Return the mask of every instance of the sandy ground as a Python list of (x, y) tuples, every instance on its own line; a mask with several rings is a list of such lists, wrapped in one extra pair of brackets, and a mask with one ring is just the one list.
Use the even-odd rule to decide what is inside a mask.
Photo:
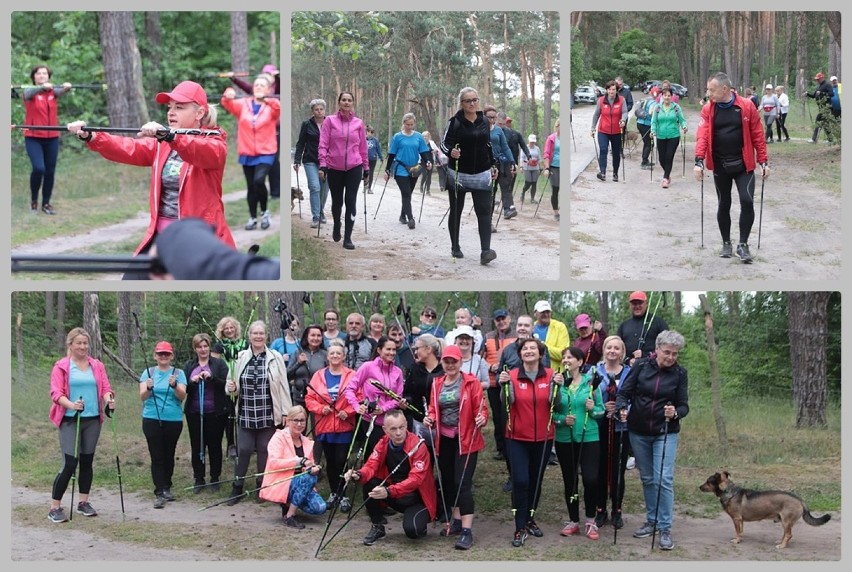
[[(179, 500), (160, 510), (152, 509), (150, 495), (125, 494), (126, 519), (122, 520), (118, 491), (93, 490), (92, 503), (101, 513), (93, 519), (76, 515), (71, 522), (55, 525), (46, 519), (49, 493), (13, 486), (11, 490), (12, 523), (11, 530), (11, 561), (54, 560), (83, 561), (176, 561), (257, 560), (319, 561), (404, 560), (431, 561), (515, 559), (537, 560), (728, 561), (839, 561), (841, 554), (841, 516), (836, 512), (824, 526), (814, 527), (798, 522), (790, 547), (782, 551), (774, 548), (781, 535), (780, 525), (767, 521), (746, 524), (743, 544), (732, 546), (733, 526), (729, 517), (721, 512), (714, 518), (695, 518), (677, 513), (673, 532), (676, 548), (671, 552), (651, 551), (650, 539), (634, 539), (631, 532), (641, 524), (642, 515), (627, 514), (625, 528), (619, 531), (615, 545), (612, 526), (603, 526), (597, 543), (580, 536), (566, 538), (558, 535), (563, 522), (538, 521), (545, 534), (543, 538), (529, 538), (522, 549), (511, 548), (512, 528), (509, 510), (498, 517), (477, 517), (474, 524), (475, 545), (468, 553), (452, 549), (453, 540), (439, 537), (440, 525), (432, 524), (425, 538), (414, 542), (403, 537), (400, 514), (388, 517), (387, 536), (372, 547), (364, 547), (360, 541), (370, 528), (363, 511), (314, 559), (326, 525), (326, 516), (298, 517), (308, 526), (300, 531), (281, 526), (281, 511), (276, 504), (245, 501), (233, 507), (219, 506), (203, 512), (198, 509), (220, 498), (205, 494), (197, 496), (178, 491)], [(201, 543), (199, 549), (171, 548), (169, 532), (174, 526), (208, 540)], [(139, 529), (161, 528), (162, 534), (153, 542), (120, 541), (115, 538), (137, 538)], [(338, 513), (330, 528), (326, 543), (345, 521)], [(639, 478), (635, 471), (630, 471), (627, 478)]]
[[(492, 235), (491, 247), (498, 255), (487, 267), (479, 264), (480, 247), (476, 215), (471, 212), (471, 199), (467, 197), (465, 212), (462, 216), (460, 246), (466, 258), (454, 260), (450, 252), (450, 242), (445, 214), (448, 209), (447, 193), (441, 191), (437, 173), (433, 174), (430, 196), (421, 195), (419, 183), (412, 200), (412, 208), (417, 224), (414, 230), (398, 222), (401, 210), (401, 194), (392, 178), (385, 188), (383, 169), (378, 169), (380, 176), (373, 184), (374, 194), (359, 193), (356, 219), (352, 237), (356, 250), (343, 250), (342, 243), (333, 243), (331, 236), (330, 196), (326, 208), (327, 225), (322, 225), (318, 239), (316, 229), (309, 228), (311, 221), (309, 194), (304, 170), (300, 170), (299, 181), (305, 197), (301, 207), (302, 214), (300, 219), (298, 202), (291, 215), (293, 236), (311, 237), (321, 242), (332, 264), (342, 269), (347, 279), (366, 280), (445, 280), (449, 279), (496, 280), (529, 279), (532, 268), (536, 279), (553, 280), (559, 278), (560, 236), (560, 223), (555, 221), (550, 203), (551, 185), (546, 186), (544, 202), (539, 205), (520, 204), (520, 195), (523, 184), (520, 174), (515, 186), (515, 205), (519, 215), (509, 220), (498, 219), (499, 207), (494, 210), (493, 222), (497, 224), (497, 233)], [(544, 178), (539, 180), (537, 200), (544, 186)], [(296, 174), (291, 168), (292, 186), (297, 186)], [(294, 268), (301, 262), (293, 259)]]
[[(12, 250), (11, 255), (28, 254), (55, 255), (66, 254), (90, 248), (99, 244), (112, 242), (117, 237), (126, 237), (131, 233), (144, 231), (149, 223), (150, 218), (148, 213), (140, 213), (136, 217), (121, 223), (95, 229), (88, 232), (72, 236), (62, 235), (24, 245)], [(231, 229), (238, 250), (246, 252), (251, 245), (272, 235), (280, 235), (281, 218), (279, 213), (271, 213), (271, 225), (269, 229), (248, 231), (241, 226)], [(245, 190), (224, 195), (223, 202), (228, 203), (238, 202), (245, 206), (246, 196)], [(105, 274), (101, 275), (92, 275), (92, 279), (111, 280), (121, 280), (121, 274)], [(24, 273), (16, 277), (26, 279), (28, 274)], [(248, 219), (248, 211), (246, 206), (246, 222)]]
[[(698, 121), (698, 112), (687, 111), (686, 178), (683, 174), (682, 149), (677, 150), (670, 189), (660, 188), (661, 169), (656, 165), (653, 172), (640, 170), (641, 146), (626, 161), (626, 173), (620, 169), (620, 183), (612, 182), (611, 152), (608, 163), (607, 182), (601, 182), (595, 176), (598, 170), (590, 127), (594, 106), (580, 105), (573, 109), (573, 141), (564, 138), (566, 145), (572, 145), (572, 170), (575, 174), (570, 195), (570, 254), (571, 277), (576, 279), (645, 280), (649, 279), (778, 280), (839, 279), (841, 275), (842, 245), (841, 196), (824, 190), (808, 182), (809, 165), (789, 164), (772, 160), (773, 149), (782, 143), (769, 146), (771, 173), (762, 192), (760, 179), (755, 190), (755, 222), (749, 241), (754, 264), (744, 264), (735, 256), (729, 259), (718, 258), (721, 240), (716, 219), (717, 200), (711, 174), (706, 177), (703, 186), (703, 212), (701, 184), (693, 178), (695, 133)], [(734, 189), (734, 202), (731, 212), (733, 241), (737, 242), (739, 203)], [(763, 198), (762, 226), (758, 245), (761, 194)], [(803, 139), (782, 145), (806, 145)], [(633, 100), (638, 101), (642, 94), (635, 91)]]

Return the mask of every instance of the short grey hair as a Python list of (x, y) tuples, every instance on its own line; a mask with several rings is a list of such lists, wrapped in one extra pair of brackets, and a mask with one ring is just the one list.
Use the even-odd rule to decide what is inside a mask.
[(320, 98), (316, 98), (311, 101), (309, 105), (311, 110), (317, 105), (321, 105), (325, 108), (327, 108), (328, 107), (326, 101)]
[(659, 348), (664, 345), (671, 345), (676, 347), (679, 349), (683, 348), (685, 344), (685, 340), (682, 334), (673, 330), (664, 330), (657, 335), (656, 342), (656, 348)]
[(732, 87), (731, 81), (729, 77), (726, 73), (722, 72), (717, 72), (710, 77), (710, 80), (716, 80), (720, 85), (728, 87)]

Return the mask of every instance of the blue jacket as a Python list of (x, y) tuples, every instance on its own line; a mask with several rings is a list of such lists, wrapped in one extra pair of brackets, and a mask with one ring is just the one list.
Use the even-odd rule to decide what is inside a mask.
[(492, 149), (495, 155), (501, 163), (505, 163), (514, 164), (514, 159), (512, 153), (508, 145), (508, 142), (502, 128), (497, 127), (491, 129), (490, 134)]

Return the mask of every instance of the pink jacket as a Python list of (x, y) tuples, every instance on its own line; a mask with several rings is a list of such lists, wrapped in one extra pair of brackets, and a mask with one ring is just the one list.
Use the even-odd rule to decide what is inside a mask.
[[(64, 396), (71, 401), (69, 383), (70, 357), (65, 356), (55, 363), (50, 377), (50, 394), (52, 403), (49, 414), (50, 419), (58, 428), (67, 410), (66, 408), (58, 404), (59, 397)], [(113, 393), (104, 366), (102, 362), (90, 356), (88, 361), (96, 381), (98, 394), (102, 400), (108, 394)], [(104, 422), (104, 415), (100, 402), (98, 408), (100, 415), (100, 423)]]
[[(402, 395), (404, 382), (401, 369), (392, 363), (388, 365), (384, 363), (380, 356), (373, 360), (362, 364), (351, 381), (346, 387), (343, 393), (352, 408), (357, 411), (360, 404), (359, 396), (372, 402), (377, 400), (377, 406), (383, 411), (398, 407), (398, 402), (373, 386), (368, 380), (377, 379), (386, 387), (398, 395)], [(379, 426), (383, 425), (384, 414), (377, 416), (375, 424)], [(365, 414), (364, 421), (370, 421), (370, 416)]]
[[(300, 457), (296, 454), (289, 426), (278, 430), (270, 441), (267, 448), (268, 455), (265, 470), (268, 474), (264, 475), (262, 485), (259, 494), (262, 499), (279, 503), (286, 503), (289, 495), (290, 485), (290, 480), (279, 482), (286, 478), (293, 476), (296, 471), (292, 469), (278, 472), (269, 472), (299, 465)], [(304, 456), (313, 461), (313, 440), (303, 435), (301, 438)]]
[(361, 164), (365, 172), (369, 169), (369, 165), (365, 127), (362, 121), (352, 112), (347, 118), (339, 110), (336, 114), (326, 117), (320, 129), (320, 139), (318, 149), (320, 168), (326, 168), (341, 171), (347, 171), (356, 167)]

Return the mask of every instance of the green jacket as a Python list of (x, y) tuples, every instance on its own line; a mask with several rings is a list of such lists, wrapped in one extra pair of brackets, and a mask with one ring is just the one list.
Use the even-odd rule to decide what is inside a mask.
[(668, 110), (664, 109), (664, 105), (661, 103), (655, 107), (652, 115), (651, 126), (651, 132), (659, 139), (679, 139), (681, 134), (681, 130), (687, 126), (682, 109), (677, 103), (672, 101)]
[[(602, 418), (606, 412), (599, 392), (595, 391), (591, 385), (592, 373), (583, 374), (581, 383), (575, 388), (571, 386), (568, 379), (560, 390), (561, 398), (554, 409), (553, 419), (556, 426), (556, 432), (555, 441), (560, 442), (594, 442), (599, 441), (599, 435), (597, 419)], [(565, 419), (572, 414), (576, 416), (574, 427), (565, 426)], [(593, 409), (586, 414), (586, 401), (591, 397), (594, 401)]]

